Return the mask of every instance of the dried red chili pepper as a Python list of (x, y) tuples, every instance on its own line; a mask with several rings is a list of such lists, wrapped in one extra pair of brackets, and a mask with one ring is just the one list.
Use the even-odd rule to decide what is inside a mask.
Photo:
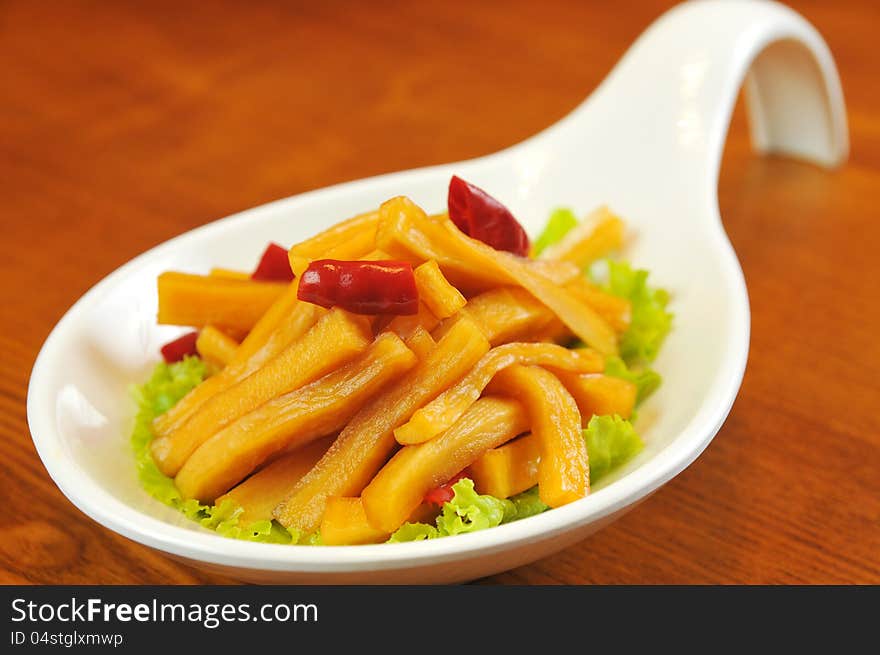
[(509, 210), (497, 200), (481, 189), (454, 175), (450, 181), (448, 196), (448, 208), (450, 219), (466, 234), (489, 245), (498, 250), (507, 251), (522, 256), (528, 255), (530, 243), (526, 232)]
[(441, 506), (445, 503), (451, 501), (454, 496), (454, 492), (452, 486), (467, 475), (467, 467), (445, 483), (428, 491), (424, 497), (424, 502), (431, 503)]
[(353, 313), (371, 315), (381, 314), (412, 315), (418, 312), (419, 298), (411, 263), (398, 261), (344, 261), (325, 259), (313, 261), (302, 275), (298, 290), (298, 299), (324, 307), (339, 307)]
[(198, 330), (185, 334), (161, 347), (160, 351), (166, 364), (181, 361), (186, 355), (197, 355), (196, 344), (198, 336)]
[(275, 243), (270, 243), (265, 250), (262, 255), (258, 265), (251, 275), (251, 279), (258, 281), (273, 281), (288, 282), (294, 280), (294, 275), (291, 269), (287, 250), (281, 246)]

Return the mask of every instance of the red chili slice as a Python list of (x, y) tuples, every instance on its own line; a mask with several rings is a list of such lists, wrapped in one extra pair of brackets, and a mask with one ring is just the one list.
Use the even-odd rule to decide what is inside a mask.
[(298, 294), (300, 300), (328, 308), (335, 306), (357, 314), (375, 315), (379, 314), (412, 315), (418, 312), (419, 298), (411, 263), (398, 261), (344, 261), (325, 259), (312, 261), (300, 279)]
[(528, 255), (530, 244), (526, 232), (509, 210), (497, 200), (481, 189), (455, 176), (451, 177), (448, 194), (448, 209), (451, 220), (466, 234), (489, 245), (498, 250), (507, 251), (522, 256)]
[(275, 281), (288, 282), (294, 280), (294, 275), (291, 269), (288, 256), (288, 251), (281, 246), (275, 243), (270, 243), (262, 254), (260, 261), (257, 267), (251, 275), (251, 279), (258, 281)]
[(442, 506), (443, 504), (452, 500), (454, 496), (454, 492), (451, 487), (461, 479), (467, 476), (467, 468), (457, 474), (451, 479), (445, 483), (427, 492), (424, 497), (424, 502), (431, 503)]
[(196, 331), (185, 334), (161, 347), (160, 351), (166, 363), (171, 363), (181, 361), (186, 355), (197, 355), (196, 342), (199, 333)]

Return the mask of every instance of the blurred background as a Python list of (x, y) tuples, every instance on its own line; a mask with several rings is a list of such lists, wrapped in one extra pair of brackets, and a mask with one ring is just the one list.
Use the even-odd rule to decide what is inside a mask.
[[(564, 116), (590, 93), (644, 28), (674, 3), (651, 0), (619, 2), (354, 2), (36, 2), (5, 0), (0, 4), (0, 65), (3, 93), (0, 126), (0, 261), (4, 300), (0, 308), (0, 490), (10, 509), (0, 516), (0, 582), (145, 583), (222, 581), (172, 562), (99, 527), (76, 511), (50, 482), (30, 443), (24, 409), (28, 373), (41, 343), (65, 310), (91, 285), (140, 252), (197, 225), (278, 198), (358, 177), (483, 155), (522, 140)], [(880, 582), (876, 544), (880, 535), (878, 380), (869, 362), (880, 362), (876, 289), (880, 235), (876, 197), (880, 177), (880, 121), (875, 47), (880, 3), (850, 0), (790, 3), (826, 37), (841, 72), (850, 121), (852, 151), (848, 166), (836, 172), (751, 154), (742, 107), (734, 115), (719, 186), (721, 212), (746, 274), (754, 313), (751, 359), (739, 400), (721, 434), (691, 468), (615, 525), (557, 556), (489, 580), (520, 583), (699, 583)]]

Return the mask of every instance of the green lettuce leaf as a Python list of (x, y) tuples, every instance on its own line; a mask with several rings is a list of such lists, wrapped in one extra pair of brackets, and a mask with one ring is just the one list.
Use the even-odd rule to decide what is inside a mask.
[(664, 289), (649, 287), (647, 283), (648, 271), (633, 268), (627, 262), (608, 260), (608, 278), (604, 289), (613, 295), (629, 299), (632, 305), (631, 324), (620, 340), (620, 355), (627, 364), (651, 362), (656, 356), (663, 341), (671, 328), (673, 315), (665, 310), (670, 296)]
[(504, 519), (504, 523), (511, 522), (539, 514), (550, 508), (540, 500), (538, 486), (536, 485), (530, 489), (514, 496), (509, 499), (512, 509)]
[(398, 543), (412, 541), (418, 541), (436, 538), (440, 536), (438, 529), (434, 526), (423, 523), (408, 523), (403, 524), (400, 528), (391, 535), (387, 543)]
[(534, 242), (532, 248), (532, 253), (536, 258), (544, 250), (548, 247), (558, 242), (573, 228), (578, 224), (578, 220), (573, 212), (567, 208), (558, 208), (552, 212), (544, 229)]
[(287, 530), (274, 521), (266, 520), (256, 521), (246, 526), (240, 525), (239, 518), (244, 509), (235, 505), (231, 500), (226, 499), (220, 505), (208, 506), (202, 506), (200, 517), (196, 517), (202, 526), (215, 531), (222, 536), (238, 539), (267, 543), (289, 544), (298, 541), (293, 537), (299, 533)]
[(154, 463), (149, 447), (153, 437), (151, 426), (153, 419), (166, 411), (203, 380), (205, 376), (205, 365), (199, 357), (187, 357), (182, 361), (171, 364), (160, 363), (156, 366), (150, 379), (144, 384), (133, 388), (132, 395), (137, 405), (137, 411), (131, 438), (131, 444), (134, 451), (139, 480), (142, 486), (149, 494), (165, 504), (177, 507), (190, 517), (195, 516), (200, 511), (197, 503), (184, 503), (172, 479), (161, 473)]
[(476, 494), (473, 481), (468, 478), (462, 478), (451, 487), (454, 494), (453, 499), (445, 503), (440, 514), (437, 519), (437, 527), (442, 537), (446, 536), (467, 533), (499, 525), (504, 518), (506, 511), (510, 511), (507, 506), (511, 502), (486, 495)]
[(662, 382), (661, 376), (654, 370), (646, 367), (639, 369), (630, 369), (620, 357), (614, 356), (608, 356), (606, 360), (604, 373), (609, 376), (623, 379), (635, 383), (637, 390), (636, 405), (639, 405), (658, 389)]
[(138, 407), (131, 437), (139, 481), (146, 492), (161, 502), (178, 510), (191, 520), (197, 521), (203, 526), (227, 537), (267, 543), (291, 543), (299, 540), (299, 535), (294, 535), (274, 521), (258, 521), (246, 526), (239, 525), (239, 518), (243, 510), (228, 500), (217, 506), (204, 505), (193, 499), (184, 499), (177, 489), (172, 478), (167, 477), (158, 469), (151, 455), (149, 446), (153, 437), (151, 426), (153, 419), (169, 409), (205, 378), (207, 371), (204, 361), (197, 357), (187, 357), (182, 361), (170, 364), (161, 363), (156, 366), (151, 377), (145, 384), (135, 387), (131, 393)]
[(472, 532), (496, 526), (502, 523), (506, 517), (515, 512), (514, 502), (476, 493), (473, 481), (468, 478), (462, 478), (452, 486), (453, 498), (444, 504), (435, 526), (423, 523), (406, 523), (391, 535), (388, 542), (393, 543), (431, 539)]
[(605, 475), (631, 458), (641, 451), (644, 445), (630, 422), (616, 415), (593, 416), (584, 432), (589, 458), (591, 484), (595, 484)]

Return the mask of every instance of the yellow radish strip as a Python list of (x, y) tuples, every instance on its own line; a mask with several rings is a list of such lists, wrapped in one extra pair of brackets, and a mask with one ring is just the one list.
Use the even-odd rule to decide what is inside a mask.
[(567, 284), (566, 288), (584, 303), (592, 308), (620, 335), (628, 329), (631, 319), (631, 304), (629, 300), (606, 293), (590, 282), (584, 276), (580, 276)]
[(430, 220), (421, 209), (406, 197), (397, 197), (383, 203), (380, 209), (380, 222), (376, 237), (377, 245), (395, 256), (402, 254), (418, 261), (436, 260), (442, 271), (457, 287), (462, 288), (456, 280), (456, 275), (469, 285), (481, 283), (490, 287), (502, 284), (521, 286), (555, 313), (559, 318), (577, 337), (606, 355), (617, 353), (617, 336), (613, 329), (590, 307), (579, 300), (569, 291), (532, 268), (529, 260), (504, 252), (497, 251), (487, 245), (466, 236), (450, 221), (442, 222)]
[(495, 346), (513, 341), (534, 341), (533, 335), (554, 320), (555, 316), (550, 310), (522, 288), (509, 286), (490, 290), (472, 297), (459, 313), (448, 318), (431, 334), (438, 338), (449, 329), (460, 316), (468, 316), (480, 326), (491, 345)]
[(528, 428), (528, 418), (520, 403), (512, 399), (485, 397), (473, 404), (452, 427), (436, 438), (426, 443), (405, 447), (396, 453), (363, 491), (361, 496), (368, 519), (375, 528), (390, 533), (402, 525), (421, 502), (428, 491), (446, 482), (474, 461), (484, 452), (514, 438)]
[(435, 399), (414, 413), (408, 422), (394, 430), (394, 435), (398, 442), (405, 445), (421, 443), (431, 439), (453, 425), (480, 396), (484, 389), (499, 371), (515, 364), (546, 366), (578, 373), (595, 373), (604, 369), (604, 360), (596, 352), (571, 350), (554, 344), (540, 343), (509, 343), (497, 347), (488, 352), (460, 382), (446, 390)]
[[(388, 539), (389, 534), (376, 529), (368, 522), (361, 499), (354, 497), (334, 497), (329, 499), (320, 527), (321, 540), (324, 545), (352, 545), (384, 542)], [(408, 517), (407, 522), (433, 522), (437, 514), (437, 507), (426, 503), (421, 505)]]
[(581, 416), (575, 401), (555, 375), (541, 367), (516, 365), (505, 369), (494, 378), (490, 387), (491, 392), (515, 397), (524, 405), (528, 414), (532, 433), (540, 443), (540, 459), (538, 467), (539, 494), (542, 501), (550, 507), (558, 507), (582, 498), (589, 492), (589, 461), (585, 442), (582, 433)]
[(624, 221), (614, 214), (604, 205), (595, 210), (563, 237), (559, 242), (547, 247), (540, 255), (540, 260), (553, 260), (571, 262), (582, 268), (587, 268), (595, 261), (620, 248), (623, 244), (625, 229)]
[(312, 442), (283, 455), (271, 462), (216, 500), (217, 506), (228, 500), (243, 510), (239, 517), (239, 524), (244, 527), (257, 521), (272, 520), (272, 510), (289, 492), (300, 478), (308, 472), (327, 450), (332, 442), (333, 437), (327, 437)]
[(395, 334), (387, 333), (378, 338), (363, 355), (305, 386), (273, 399), (235, 421), (200, 445), (181, 468), (175, 479), (178, 488), (185, 497), (209, 502), (232, 487), (270, 458), (287, 449), (299, 447), (317, 438), (339, 431), (384, 385), (416, 364), (416, 357)]
[(594, 415), (612, 415), (616, 414), (625, 419), (629, 419), (634, 409), (637, 395), (637, 388), (635, 384), (629, 381), (604, 375), (588, 374), (579, 374), (557, 371), (557, 376), (576, 401), (585, 427)]
[(314, 327), (264, 365), (242, 380), (206, 400), (185, 423), (168, 435), (154, 438), (151, 447), (154, 460), (165, 475), (175, 476), (187, 459), (200, 445), (225, 426), (271, 399), (294, 390), (314, 380), (353, 358), (368, 347), (369, 343), (365, 321), (342, 310), (334, 309), (323, 316)]
[(416, 355), (420, 360), (427, 358), (436, 346), (436, 342), (425, 328), (418, 326), (406, 340), (406, 344)]
[(320, 259), (358, 260), (375, 248), (375, 238), (378, 216), (378, 212), (369, 212), (339, 223), (319, 234), (291, 247), (289, 253), (291, 268), (298, 279), (312, 260)]
[(231, 363), (218, 374), (212, 376), (197, 386), (169, 410), (155, 419), (152, 426), (155, 437), (167, 436), (182, 425), (206, 400), (223, 391), (244, 378), (304, 334), (327, 311), (314, 305), (299, 302), (297, 298), (298, 281), (295, 280), (256, 324), (239, 346)]
[(158, 300), (157, 323), (164, 324), (192, 326), (200, 328), (210, 324), (245, 332), (251, 330), (261, 317), (286, 289), (286, 284), (197, 275), (177, 272), (164, 272), (157, 278)]
[(390, 533), (374, 528), (367, 520), (361, 499), (356, 497), (334, 497), (329, 499), (320, 527), (320, 531), (322, 543), (326, 545), (350, 545), (380, 543), (386, 541)]
[(212, 276), (230, 279), (247, 280), (251, 279), (251, 274), (247, 272), (215, 267), (210, 270), (209, 275)]
[(287, 499), (276, 508), (274, 515), (284, 526), (296, 528), (303, 533), (312, 533), (319, 527), (328, 499), (333, 496), (358, 496), (396, 447), (393, 430), (407, 420), (417, 408), (437, 396), (441, 391), (457, 381), (488, 351), (489, 345), (479, 328), (471, 321), (461, 320), (438, 342), (436, 348), (413, 369), (371, 402), (351, 420), (323, 458), (296, 486)]
[(491, 495), (498, 498), (508, 498), (529, 489), (538, 483), (538, 467), (540, 459), (540, 443), (534, 434), (526, 434), (499, 447), (487, 451), (469, 466), (470, 477), (474, 482), (476, 491), (481, 494)]
[(404, 315), (396, 316), (386, 325), (384, 329), (396, 333), (402, 338), (406, 340), (418, 329), (421, 328), (430, 332), (440, 321), (423, 302), (419, 302), (418, 314), (412, 315)]
[(420, 265), (414, 269), (414, 276), (420, 299), (438, 319), (444, 319), (454, 314), (464, 306), (467, 302), (464, 296), (446, 280), (435, 261), (431, 260)]
[(202, 359), (222, 368), (229, 364), (235, 358), (235, 353), (239, 345), (236, 341), (215, 327), (209, 325), (201, 330), (196, 342), (196, 349)]

